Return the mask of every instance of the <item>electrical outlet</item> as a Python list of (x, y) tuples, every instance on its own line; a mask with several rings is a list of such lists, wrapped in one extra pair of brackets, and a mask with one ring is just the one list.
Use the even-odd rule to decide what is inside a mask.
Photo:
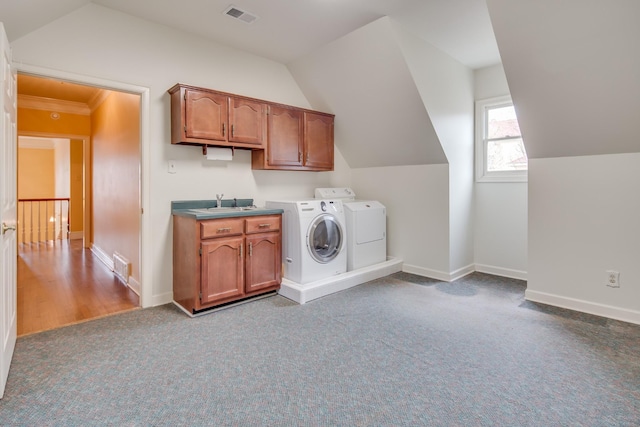
[(176, 166), (175, 161), (169, 161), (168, 164), (168, 173), (173, 174), (177, 173), (176, 172)]
[(618, 271), (608, 270), (606, 272), (607, 277), (606, 284), (609, 287), (615, 288), (619, 288), (620, 287), (619, 276), (620, 273)]

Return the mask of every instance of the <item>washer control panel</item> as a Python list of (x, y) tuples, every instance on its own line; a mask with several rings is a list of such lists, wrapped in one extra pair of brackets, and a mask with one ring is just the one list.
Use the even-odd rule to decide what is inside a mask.
[(315, 199), (355, 199), (356, 196), (352, 189), (347, 187), (339, 187), (335, 188), (315, 188)]

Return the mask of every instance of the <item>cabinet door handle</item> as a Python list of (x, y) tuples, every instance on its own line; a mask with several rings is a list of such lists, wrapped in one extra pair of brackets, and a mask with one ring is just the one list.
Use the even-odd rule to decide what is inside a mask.
[(240, 244), (239, 257), (242, 257), (243, 251), (243, 244)]
[(222, 135), (224, 138), (225, 134), (225, 123), (223, 123), (222, 126)]
[(301, 160), (302, 154), (299, 150), (298, 157), (298, 161), (300, 164)]
[(217, 231), (219, 233), (226, 232), (230, 232), (231, 230), (231, 228), (218, 228)]
[(258, 228), (270, 228), (270, 224), (268, 223), (262, 223), (264, 224), (260, 224), (259, 223)]
[(233, 137), (234, 135), (234, 126), (232, 123), (231, 128), (231, 132), (230, 136)]
[(252, 244), (250, 241), (249, 246), (249, 255), (251, 258), (252, 254)]

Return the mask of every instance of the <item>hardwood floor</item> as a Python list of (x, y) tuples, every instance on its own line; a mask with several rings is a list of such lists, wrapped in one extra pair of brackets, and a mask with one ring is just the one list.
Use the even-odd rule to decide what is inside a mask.
[(82, 240), (66, 240), (46, 243), (18, 245), (17, 302), (17, 335), (21, 336), (43, 331), (133, 309), (139, 307), (139, 297), (135, 293), (116, 278), (114, 274), (87, 249), (82, 247)]

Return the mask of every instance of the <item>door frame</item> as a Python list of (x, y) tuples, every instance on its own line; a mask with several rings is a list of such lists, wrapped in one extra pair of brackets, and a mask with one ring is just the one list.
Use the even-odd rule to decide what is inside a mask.
[(140, 147), (141, 151), (139, 188), (141, 200), (140, 233), (139, 239), (140, 243), (140, 305), (144, 308), (153, 306), (152, 277), (152, 261), (150, 255), (152, 246), (151, 237), (150, 204), (150, 149), (149, 126), (149, 105), (150, 89), (146, 87), (89, 76), (24, 64), (15, 63), (16, 73), (61, 80), (79, 84), (99, 87), (105, 89), (136, 94), (140, 96)]

